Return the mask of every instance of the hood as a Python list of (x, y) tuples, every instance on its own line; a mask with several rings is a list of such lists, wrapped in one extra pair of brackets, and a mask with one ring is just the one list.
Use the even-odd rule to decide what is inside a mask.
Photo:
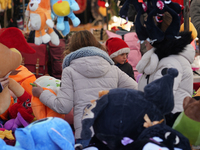
[(195, 52), (194, 47), (190, 44), (188, 44), (184, 49), (184, 51), (179, 54), (181, 55), (187, 59), (190, 63), (191, 64), (192, 64), (195, 58)]
[(90, 56), (88, 57), (84, 57), (77, 59), (73, 60), (70, 65), (70, 67), (71, 67), (76, 71), (82, 75), (88, 78), (96, 78), (104, 76), (110, 69), (111, 66), (110, 63), (101, 57), (97, 56)]
[(94, 78), (103, 76), (104, 75), (107, 73), (111, 66), (112, 65), (114, 65), (114, 63), (107, 53), (104, 51), (100, 49), (95, 47), (89, 46), (90, 47), (85, 47), (80, 49), (76, 51), (71, 53), (64, 58), (63, 65), (62, 64), (63, 70), (66, 66), (67, 68), (70, 64), (70, 68), (71, 67), (82, 75), (86, 77)]

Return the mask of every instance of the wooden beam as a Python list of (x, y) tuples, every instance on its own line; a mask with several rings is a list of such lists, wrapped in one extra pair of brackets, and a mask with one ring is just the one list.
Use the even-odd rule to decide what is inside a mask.
[(184, 0), (184, 31), (189, 31), (189, 0)]

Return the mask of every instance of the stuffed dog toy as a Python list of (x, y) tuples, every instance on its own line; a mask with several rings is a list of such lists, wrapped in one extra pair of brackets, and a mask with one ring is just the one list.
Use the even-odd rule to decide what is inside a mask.
[[(51, 19), (51, 15), (50, 0), (31, 0), (28, 4), (25, 14), (26, 17), (30, 17), (30, 22), (29, 20), (28, 26), (30, 30), (35, 30), (35, 44), (38, 45), (42, 44), (43, 41), (43, 43), (47, 43), (50, 41), (55, 45), (59, 45), (59, 39), (58, 35), (54, 32), (53, 28), (54, 24), (52, 20)], [(48, 34), (47, 34), (45, 30), (47, 30)]]

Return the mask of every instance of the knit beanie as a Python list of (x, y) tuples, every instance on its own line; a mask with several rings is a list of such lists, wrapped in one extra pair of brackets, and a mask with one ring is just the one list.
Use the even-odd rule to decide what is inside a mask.
[(113, 37), (114, 38), (109, 38), (106, 42), (106, 46), (108, 53), (111, 59), (112, 58), (113, 58), (124, 53), (129, 53), (130, 51), (130, 49), (128, 45), (123, 40), (119, 38)]

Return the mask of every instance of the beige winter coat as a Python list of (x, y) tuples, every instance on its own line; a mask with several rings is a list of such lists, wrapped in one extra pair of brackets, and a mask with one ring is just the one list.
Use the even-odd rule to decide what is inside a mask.
[[(39, 98), (43, 103), (55, 111), (59, 113), (65, 114), (69, 113), (74, 106), (74, 116), (75, 138), (80, 140), (80, 135), (82, 128), (81, 120), (83, 114), (83, 110), (87, 104), (89, 104), (91, 100), (94, 100), (98, 98), (98, 92), (102, 90), (109, 90), (115, 88), (124, 88), (137, 89), (137, 83), (131, 78), (123, 72), (116, 66), (110, 64), (106, 59), (110, 57), (104, 51), (104, 58), (100, 56), (91, 56), (74, 58), (70, 61), (70, 65), (64, 68), (62, 73), (61, 84), (60, 92), (59, 90), (57, 97), (47, 90), (42, 92)], [(86, 49), (99, 51), (100, 49), (93, 47), (87, 47), (81, 49)]]

